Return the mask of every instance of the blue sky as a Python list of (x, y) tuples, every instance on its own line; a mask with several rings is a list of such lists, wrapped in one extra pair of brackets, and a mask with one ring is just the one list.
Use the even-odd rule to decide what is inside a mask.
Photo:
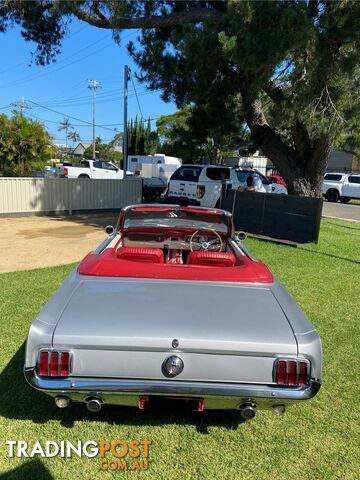
[[(0, 35), (1, 62), (0, 69), (0, 113), (11, 114), (11, 103), (19, 101), (23, 95), (32, 108), (25, 113), (30, 117), (40, 119), (45, 124), (57, 143), (65, 143), (65, 133), (57, 131), (58, 123), (66, 116), (72, 116), (88, 122), (92, 122), (92, 93), (87, 87), (87, 79), (95, 79), (101, 82), (102, 88), (97, 90), (97, 133), (106, 141), (111, 140), (115, 133), (113, 129), (122, 130), (123, 116), (123, 67), (127, 63), (133, 72), (138, 71), (126, 50), (128, 40), (136, 40), (136, 31), (123, 31), (121, 46), (112, 41), (111, 31), (99, 29), (78, 21), (73, 21), (55, 63), (45, 67), (30, 65), (32, 53), (35, 49), (35, 45), (22, 39), (18, 26)], [(166, 104), (160, 98), (159, 92), (149, 92), (144, 84), (139, 84), (134, 77), (135, 86), (143, 116), (147, 118), (155, 118), (173, 112), (177, 109), (173, 103)], [(70, 118), (70, 121), (84, 142), (91, 142), (92, 134), (92, 126)], [(129, 81), (128, 119), (140, 116), (133, 85)], [(59, 114), (41, 107), (46, 107), (61, 113)], [(100, 124), (108, 127), (100, 129)]]

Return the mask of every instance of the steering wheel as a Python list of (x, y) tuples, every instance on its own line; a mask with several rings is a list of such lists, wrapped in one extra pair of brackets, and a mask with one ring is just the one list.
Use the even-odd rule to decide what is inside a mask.
[[(192, 234), (189, 242), (191, 252), (200, 250), (205, 251), (211, 250), (212, 251), (216, 251), (220, 252), (222, 250), (223, 244), (221, 237), (217, 231), (210, 229), (199, 229)], [(205, 230), (209, 230), (216, 238), (209, 241), (199, 242), (194, 242), (194, 237), (200, 232)]]

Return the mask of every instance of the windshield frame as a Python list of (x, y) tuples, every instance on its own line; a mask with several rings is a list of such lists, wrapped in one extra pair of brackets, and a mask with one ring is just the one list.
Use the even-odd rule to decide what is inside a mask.
[[(136, 210), (144, 212), (173, 212), (175, 213), (181, 211), (188, 213), (200, 214), (201, 213), (221, 216), (225, 217), (226, 222), (219, 222), (219, 226), (221, 224), (227, 227), (227, 231), (220, 233), (225, 234), (229, 237), (233, 236), (232, 214), (224, 210), (214, 208), (202, 207), (183, 207), (178, 205), (168, 204), (137, 204), (135, 205), (131, 205), (122, 209), (119, 218), (117, 229), (122, 232), (126, 228), (132, 228), (136, 226), (125, 227), (127, 212)], [(181, 228), (196, 229), (201, 229), (201, 226), (197, 227), (190, 224), (188, 226), (184, 225), (180, 225), (176, 228), (183, 229)], [(174, 226), (169, 225), (167, 226), (161, 225), (162, 228), (174, 229)], [(157, 225), (143, 225), (144, 228), (151, 228)], [(204, 226), (203, 229), (209, 229), (209, 227)], [(159, 224), (162, 222), (159, 218)], [(137, 229), (140, 225), (136, 227)]]

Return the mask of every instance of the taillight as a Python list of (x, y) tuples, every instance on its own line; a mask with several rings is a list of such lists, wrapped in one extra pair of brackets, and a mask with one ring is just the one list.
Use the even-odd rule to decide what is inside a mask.
[(68, 176), (68, 168), (66, 167), (64, 167), (64, 176)]
[(280, 385), (294, 386), (305, 385), (308, 383), (309, 369), (309, 362), (296, 359), (279, 359), (275, 360), (274, 367), (274, 382)]
[(141, 169), (136, 169), (135, 172), (135, 176), (137, 176), (141, 177)]
[(203, 185), (197, 185), (196, 196), (198, 198), (202, 198), (204, 196), (205, 192), (205, 186)]
[(46, 351), (42, 350), (39, 355), (37, 366), (37, 371), (40, 376), (70, 376), (70, 352), (54, 351)]

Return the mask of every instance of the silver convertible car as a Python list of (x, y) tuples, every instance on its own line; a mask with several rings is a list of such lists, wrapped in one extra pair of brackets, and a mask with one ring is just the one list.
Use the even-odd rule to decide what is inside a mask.
[(253, 418), (259, 408), (268, 408), (280, 416), (291, 403), (312, 398), (320, 389), (322, 361), (321, 342), (316, 330), (285, 289), (262, 262), (255, 260), (245, 248), (239, 235), (235, 235), (231, 214), (220, 209), (169, 205), (134, 205), (122, 209), (116, 229), (107, 227), (108, 237), (97, 249), (86, 256), (55, 293), (31, 325), (26, 345), (25, 376), (30, 385), (55, 398), (56, 405), (61, 408), (67, 407), (71, 401), (86, 403), (88, 410), (95, 412), (107, 404), (134, 406), (144, 409), (163, 402), (178, 406), (185, 405), (198, 411), (205, 409), (238, 409), (244, 419)]

